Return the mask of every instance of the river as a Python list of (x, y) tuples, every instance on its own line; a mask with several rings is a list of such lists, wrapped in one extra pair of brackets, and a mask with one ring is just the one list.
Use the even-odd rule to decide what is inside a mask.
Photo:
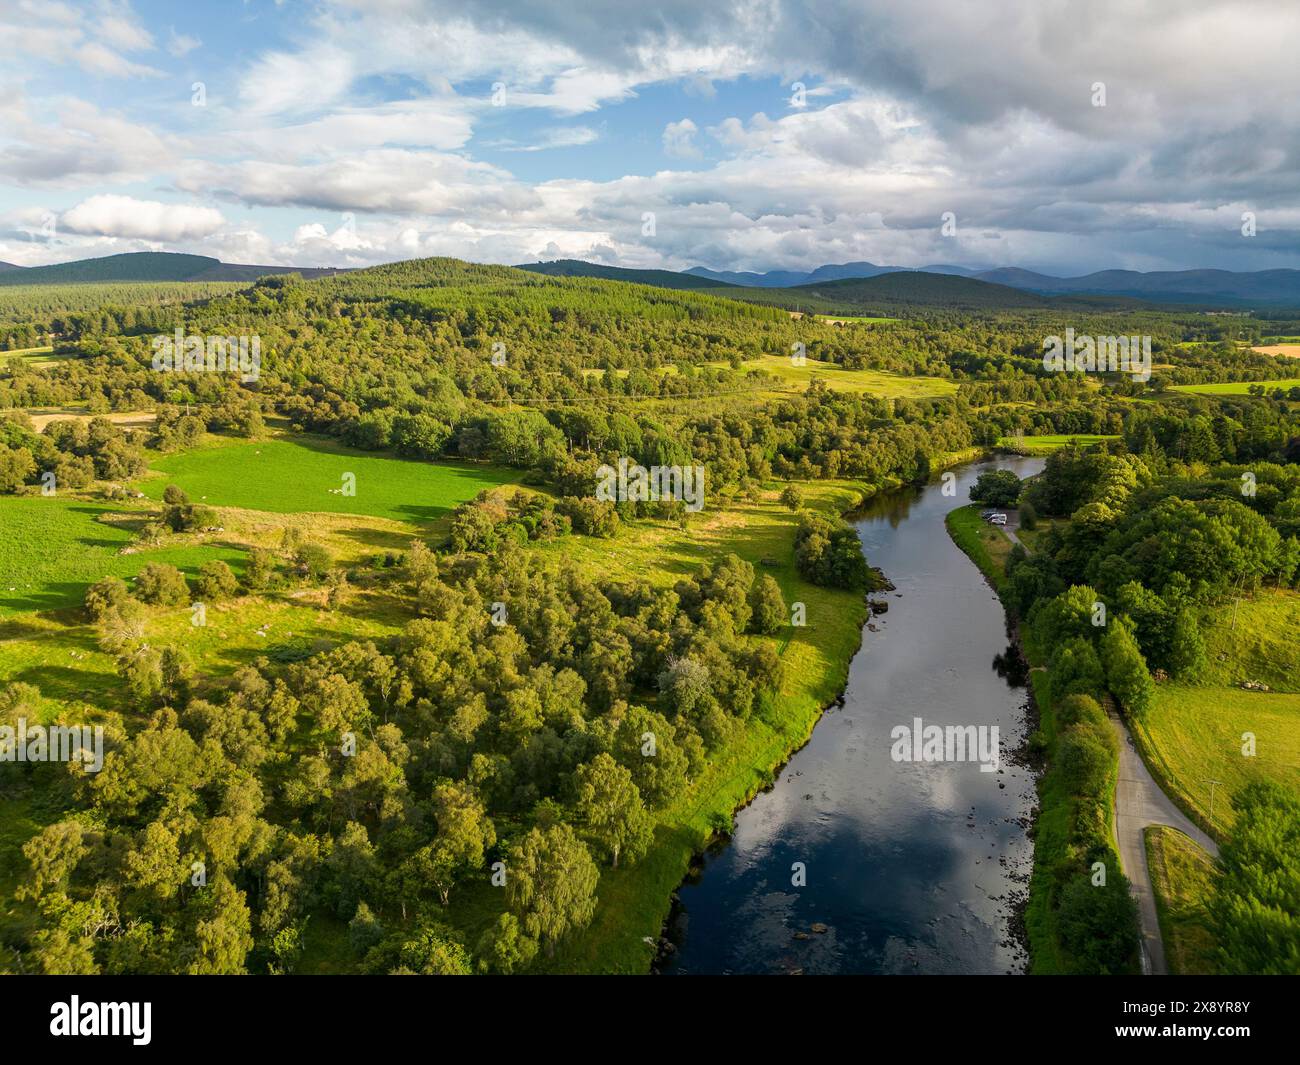
[[(1033, 773), (1010, 759), (1025, 738), (1027, 701), (1022, 677), (1007, 675), (996, 662), (1009, 646), (1003, 609), (973, 563), (951, 542), (943, 522), (947, 512), (969, 501), (968, 490), (981, 470), (1008, 467), (1024, 478), (1042, 468), (1038, 458), (1001, 457), (956, 468), (956, 495), (945, 495), (942, 481), (881, 495), (853, 519), (868, 560), (895, 584), (887, 612), (874, 618), (850, 667), (843, 705), (829, 709), (771, 787), (737, 815), (733, 837), (710, 852), (681, 889), (668, 932), (677, 949), (659, 968), (665, 974), (718, 973), (1023, 973), (1028, 958), (1014, 927), (1027, 890), (1033, 850), (1027, 831), (1036, 801)], [(973, 761), (898, 761), (891, 729), (901, 725), (912, 731), (915, 717), (926, 726), (998, 726), (1001, 754), (994, 772)]]

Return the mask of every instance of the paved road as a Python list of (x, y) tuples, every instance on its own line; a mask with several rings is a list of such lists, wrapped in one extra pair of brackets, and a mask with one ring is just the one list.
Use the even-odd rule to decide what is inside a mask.
[(1167, 974), (1167, 967), (1147, 862), (1143, 831), (1149, 825), (1165, 825), (1183, 832), (1213, 856), (1218, 856), (1218, 845), (1178, 809), (1158, 785), (1143, 763), (1125, 726), (1113, 712), (1110, 717), (1119, 742), (1120, 752), (1115, 804), (1115, 834), (1123, 868), (1131, 883), (1139, 908), (1141, 931), (1142, 970), (1144, 974)]

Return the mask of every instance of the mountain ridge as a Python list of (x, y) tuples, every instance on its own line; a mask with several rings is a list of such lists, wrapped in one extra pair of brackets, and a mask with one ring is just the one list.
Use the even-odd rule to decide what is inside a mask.
[(299, 273), (306, 279), (327, 276), (340, 272), (337, 268), (308, 268), (225, 263), (213, 257), (167, 252), (133, 252), (77, 260), (37, 267), (0, 266), (0, 286), (17, 285), (133, 282), (210, 281), (252, 281), (272, 274)]

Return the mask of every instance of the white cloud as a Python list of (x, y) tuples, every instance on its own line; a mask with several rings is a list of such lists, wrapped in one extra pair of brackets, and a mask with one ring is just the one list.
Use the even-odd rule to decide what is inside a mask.
[(182, 58), (202, 45), (202, 41), (195, 37), (184, 34), (179, 34), (173, 26), (169, 32), (167, 50), (173, 57)]
[(664, 153), (670, 157), (685, 158), (699, 158), (702, 154), (693, 141), (699, 127), (689, 118), (683, 118), (682, 120), (668, 123), (663, 130), (662, 139)]
[(139, 200), (131, 197), (105, 194), (91, 197), (62, 214), (59, 220), (59, 228), (75, 234), (168, 242), (191, 240), (208, 236), (220, 229), (226, 220), (218, 210), (207, 207)]
[(162, 72), (154, 68), (131, 61), (99, 42), (90, 41), (72, 50), (72, 54), (79, 65), (88, 72), (97, 75), (116, 78), (147, 77), (162, 77)]

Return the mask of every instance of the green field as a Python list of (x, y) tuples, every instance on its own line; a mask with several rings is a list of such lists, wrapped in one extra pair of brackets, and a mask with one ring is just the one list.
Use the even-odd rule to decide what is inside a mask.
[(48, 365), (74, 357), (66, 354), (54, 355), (52, 346), (44, 346), (0, 351), (0, 361), (16, 358), (28, 366), (37, 367)]
[(1262, 385), (1267, 389), (1278, 388), (1289, 389), (1300, 386), (1300, 378), (1254, 381), (1226, 382), (1170, 386), (1171, 390), (1203, 395), (1247, 395), (1251, 386)]
[(836, 390), (896, 398), (921, 398), (952, 395), (959, 389), (955, 382), (938, 378), (898, 375), (882, 371), (844, 369), (835, 364), (822, 362), (809, 358), (800, 366), (794, 365), (790, 357), (782, 355), (765, 355), (758, 358), (744, 361), (741, 368), (745, 370), (761, 369), (779, 379), (780, 383), (806, 387), (815, 379)]
[(23, 611), (59, 609), (81, 604), (86, 585), (106, 575), (131, 577), (150, 561), (168, 562), (191, 574), (206, 562), (216, 558), (239, 565), (243, 553), (227, 544), (188, 544), (126, 554), (119, 553), (131, 543), (136, 531), (148, 516), (143, 512), (61, 496), (29, 496), (0, 499), (0, 617)]
[(1044, 454), (1072, 444), (1079, 446), (1088, 446), (1105, 441), (1118, 439), (1118, 435), (1092, 434), (1048, 434), (1044, 435), (1028, 435), (1020, 438), (1010, 437), (1000, 437), (996, 447), (1032, 454)]
[(1200, 975), (1213, 973), (1215, 943), (1204, 905), (1212, 892), (1215, 878), (1213, 861), (1203, 849), (1181, 832), (1166, 826), (1150, 826), (1144, 832), (1148, 864), (1170, 975)]
[[(435, 521), (484, 489), (519, 480), (520, 472), (474, 463), (432, 463), (412, 461), (353, 450), (318, 437), (244, 442), (223, 441), (213, 446), (160, 458), (151, 465), (159, 474), (142, 482), (138, 488), (153, 499), (160, 499), (167, 484), (176, 484), (188, 494), (192, 502), (282, 513), (343, 513), (367, 515), (419, 523)], [(355, 496), (340, 494), (346, 472), (355, 475)]]
[[(1300, 624), (1300, 595), (1268, 593), (1239, 603), (1234, 627), (1232, 605), (1218, 608), (1211, 623), (1203, 626), (1210, 666), (1203, 685), (1167, 682), (1158, 685), (1152, 708), (1135, 729), (1145, 760), (1167, 791), (1202, 826), (1220, 836), (1234, 818), (1228, 797), (1248, 782), (1265, 778), (1300, 792), (1300, 647), (1294, 638)], [(1258, 680), (1274, 690), (1268, 693), (1245, 690), (1238, 685), (1245, 680)], [(1246, 732), (1254, 735), (1256, 754), (1247, 757), (1242, 750)], [(1211, 779), (1223, 782), (1215, 786), (1213, 825), (1210, 819)]]

